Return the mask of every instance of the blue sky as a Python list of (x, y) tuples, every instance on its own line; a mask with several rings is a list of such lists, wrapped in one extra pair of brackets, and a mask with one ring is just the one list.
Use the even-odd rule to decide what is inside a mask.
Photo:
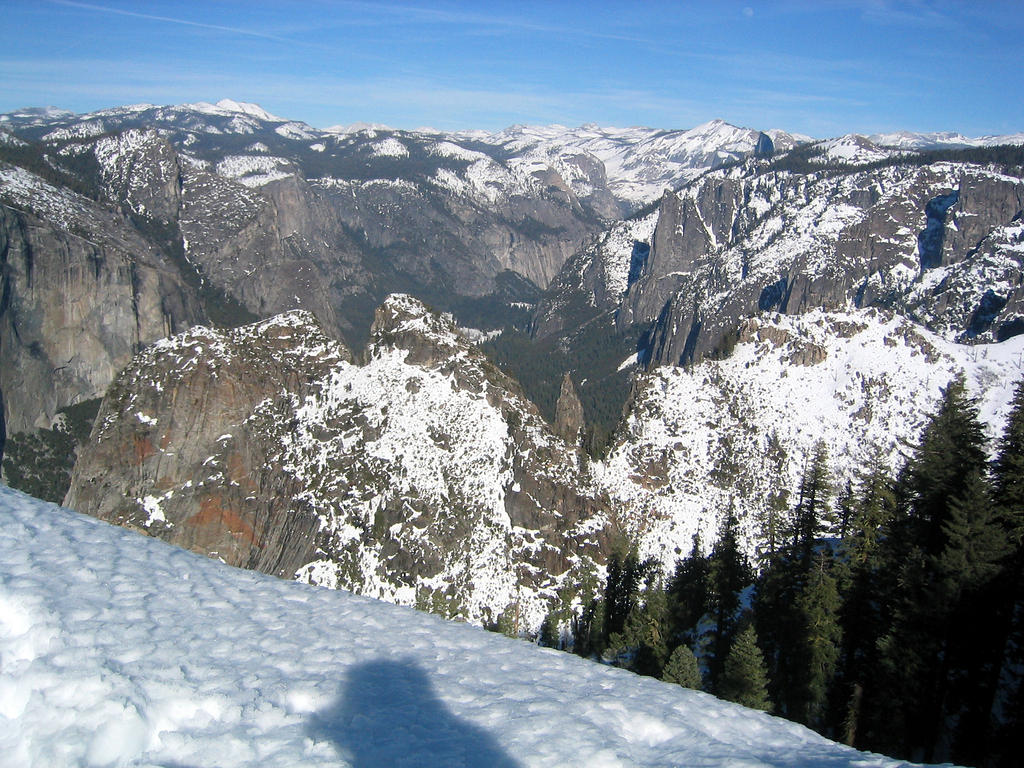
[(81, 112), (130, 103), (169, 104), (226, 98), (256, 102), (269, 111), (319, 127), (363, 121), (408, 127), (499, 129), (519, 122), (686, 128), (714, 118), (761, 129), (776, 127), (821, 137), (850, 132), (953, 130), (972, 135), (1024, 132), (1024, 1), (922, 2), (799, 0), (771, 2), (515, 2), (273, 2), (221, 0), (198, 2), (124, 2), (120, 0), (0, 0), (6, 34), (0, 61), (0, 111), (50, 104)]

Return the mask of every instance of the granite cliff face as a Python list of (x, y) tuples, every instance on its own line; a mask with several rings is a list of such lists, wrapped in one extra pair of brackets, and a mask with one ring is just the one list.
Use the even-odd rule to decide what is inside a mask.
[[(747, 179), (713, 178), (663, 201), (646, 269), (627, 295), (619, 322), (657, 322), (651, 341), (651, 361), (682, 364), (724, 350), (742, 319), (772, 310), (797, 315), (816, 308), (830, 310), (876, 305), (898, 308), (957, 339), (992, 338), (1013, 325), (1019, 312), (1020, 286), (989, 275), (966, 284), (965, 273), (977, 273), (982, 263), (991, 262), (990, 270), (1020, 274), (1021, 262), (1015, 220), (1024, 205), (1024, 180), (1008, 179), (979, 166), (940, 164), (919, 168), (898, 166), (836, 178), (770, 173)], [(1000, 311), (990, 312), (985, 325), (949, 316), (952, 305), (972, 316), (981, 310), (984, 294), (995, 289), (1004, 304)], [(950, 290), (959, 293), (951, 303)]]
[(252, 417), (258, 405), (273, 413), (304, 397), (314, 382), (339, 361), (350, 358), (346, 349), (326, 337), (309, 314), (298, 311), (252, 326), (222, 333), (200, 326), (150, 346), (129, 365), (110, 388), (98, 414), (91, 442), (76, 464), (66, 505), (109, 521), (156, 534), (188, 548), (208, 553), (235, 565), (281, 574), (294, 569), (306, 554), (305, 544), (317, 528), (315, 518), (297, 518), (282, 527), (277, 510), (281, 500), (301, 490), (275, 474), (264, 438)]
[(59, 408), (102, 395), (115, 376), (141, 347), (202, 320), (203, 311), (173, 264), (134, 229), (121, 214), (65, 188), (59, 188), (18, 167), (0, 164), (0, 187), (4, 203), (0, 208), (0, 379), (8, 433), (49, 426)]
[(753, 161), (707, 175), (679, 191), (666, 193), (656, 212), (616, 225), (569, 263), (539, 305), (533, 328), (538, 335), (561, 332), (567, 314), (613, 314), (618, 328), (649, 328), (642, 356), (648, 364), (685, 364), (729, 352), (744, 319), (772, 312), (799, 315), (814, 309), (836, 310), (873, 306), (889, 308), (952, 340), (969, 343), (1006, 339), (1024, 330), (1021, 301), (1024, 242), (1021, 235), (1024, 183), (1018, 168), (945, 161), (927, 163), (895, 159), (868, 166), (809, 167), (805, 171), (783, 170), (784, 165)]
[(603, 563), (611, 530), (607, 501), (595, 490), (578, 450), (554, 434), (514, 383), (485, 360), (457, 331), (449, 318), (437, 316), (409, 296), (391, 296), (377, 311), (363, 365), (352, 364), (346, 349), (328, 339), (310, 314), (297, 311), (227, 333), (198, 328), (154, 345), (133, 360), (104, 399), (89, 446), (77, 464), (65, 505), (245, 567), (424, 607), (477, 622), (487, 622), (512, 609), (525, 626), (537, 626), (563, 581), (574, 582)]

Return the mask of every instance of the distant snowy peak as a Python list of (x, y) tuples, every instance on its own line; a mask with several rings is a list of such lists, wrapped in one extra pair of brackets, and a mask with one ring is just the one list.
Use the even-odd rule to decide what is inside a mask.
[[(758, 151), (786, 151), (810, 139), (778, 130), (766, 132), (734, 126), (718, 118), (688, 130), (666, 130), (638, 127), (623, 128), (605, 127), (589, 124), (574, 129), (559, 125), (539, 126), (515, 126), (495, 134), (472, 137), (479, 141), (495, 144), (523, 160), (540, 164), (558, 159), (578, 163), (580, 158), (590, 158), (602, 163), (609, 190), (626, 207), (634, 210), (659, 198), (666, 188), (675, 189), (707, 170), (748, 156)], [(576, 184), (565, 178), (576, 194), (585, 197), (588, 191), (585, 184)], [(563, 167), (555, 167), (564, 176)]]
[(220, 115), (243, 114), (267, 122), (289, 122), (284, 118), (278, 117), (268, 112), (257, 104), (253, 103), (236, 101), (229, 99), (223, 99), (214, 104), (210, 104), (206, 102), (201, 102), (183, 105), (201, 113)]
[(916, 133), (906, 131), (871, 135), (849, 134), (817, 142), (814, 146), (822, 151), (810, 159), (815, 162), (863, 165), (884, 160), (903, 154), (942, 149), (962, 149), (1024, 144), (1024, 133), (1007, 135), (970, 138), (954, 132)]
[(381, 123), (363, 122), (355, 122), (348, 125), (338, 125), (330, 126), (322, 131), (326, 134), (333, 134), (344, 135), (366, 131), (385, 132), (390, 132), (396, 130), (390, 126)]
[(0, 116), (0, 122), (8, 122), (17, 121), (29, 124), (41, 124), (48, 121), (65, 119), (75, 117), (75, 113), (70, 111), (51, 106), (44, 107), (27, 107)]
[(970, 138), (954, 132), (919, 133), (906, 131), (873, 134), (866, 137), (873, 143), (880, 146), (909, 150), (922, 150), (946, 148), (961, 148), (1024, 144), (1024, 132), (1006, 135), (985, 136)]
[(820, 142), (815, 146), (822, 151), (811, 159), (822, 164), (864, 165), (871, 163), (884, 160), (903, 153), (901, 149), (887, 147), (875, 142), (868, 138), (858, 134), (850, 134)]

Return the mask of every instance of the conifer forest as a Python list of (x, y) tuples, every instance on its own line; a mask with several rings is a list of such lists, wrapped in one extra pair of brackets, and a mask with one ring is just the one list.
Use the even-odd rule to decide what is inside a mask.
[(708, 552), (696, 536), (691, 553), (667, 571), (654, 560), (641, 561), (627, 542), (621, 542), (610, 561), (604, 585), (580, 584), (585, 609), (574, 616), (553, 610), (544, 621), (540, 643), (595, 658), (795, 720), (848, 745), (917, 761), (1017, 766), (1024, 736), (1024, 686), (1024, 382), (1018, 385), (1004, 434), (990, 446), (961, 378), (948, 384), (917, 445), (909, 446), (904, 463), (893, 474), (879, 457), (861, 468), (856, 482), (839, 487), (830, 479), (828, 448), (820, 442), (806, 466), (795, 503), (764, 522), (766, 545), (752, 563), (739, 548), (736, 515), (725, 508), (722, 536)]

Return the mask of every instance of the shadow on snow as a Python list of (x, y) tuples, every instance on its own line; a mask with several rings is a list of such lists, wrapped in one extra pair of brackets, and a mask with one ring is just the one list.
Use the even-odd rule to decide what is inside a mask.
[(331, 741), (341, 756), (355, 768), (371, 768), (429, 766), (516, 768), (518, 764), (506, 755), (494, 738), (482, 729), (455, 716), (436, 694), (428, 677), (416, 663), (408, 660), (396, 661), (382, 659), (355, 666), (334, 706), (315, 714), (309, 726), (310, 735), (315, 739)]

